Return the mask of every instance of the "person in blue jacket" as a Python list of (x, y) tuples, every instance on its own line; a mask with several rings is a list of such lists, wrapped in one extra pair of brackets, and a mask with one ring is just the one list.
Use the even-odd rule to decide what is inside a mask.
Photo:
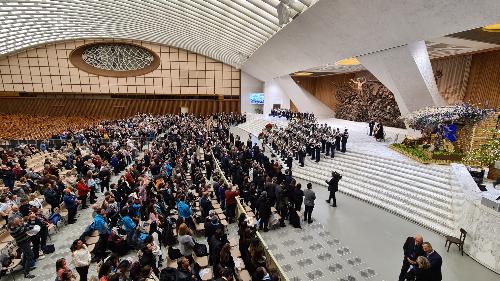
[(178, 220), (177, 225), (179, 225), (182, 223), (186, 223), (191, 229), (195, 229), (195, 226), (191, 216), (192, 215), (192, 211), (190, 206), (185, 202), (185, 197), (186, 196), (182, 195), (178, 198), (176, 205), (178, 213)]
[(99, 234), (99, 239), (97, 243), (93, 252), (94, 256), (92, 261), (98, 261), (102, 259), (106, 258), (107, 243), (110, 232), (105, 215), (105, 208), (97, 208), (96, 211), (96, 215), (90, 227), (93, 231), (97, 230)]
[(165, 166), (165, 175), (168, 177), (170, 177), (172, 173), (172, 167), (170, 163), (171, 162), (167, 162), (167, 164)]
[(63, 201), (65, 206), (68, 211), (68, 224), (72, 224), (76, 222), (76, 219), (75, 219), (77, 212), (78, 201), (76, 195), (72, 193), (70, 189), (66, 189), (64, 190), (64, 194)]
[(121, 218), (121, 226), (122, 228), (125, 232), (127, 236), (126, 235), (126, 240), (128, 244), (132, 244), (132, 240), (134, 235), (135, 230), (137, 226), (130, 216), (129, 215), (129, 211), (127, 207), (123, 207), (120, 212)]

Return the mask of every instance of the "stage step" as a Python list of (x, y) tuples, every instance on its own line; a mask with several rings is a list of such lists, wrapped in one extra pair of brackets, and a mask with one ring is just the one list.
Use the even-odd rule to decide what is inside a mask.
[[(337, 151), (334, 159), (321, 153), (321, 161), (317, 163), (306, 156), (305, 167), (299, 167), (298, 161), (294, 160), (293, 165), (293, 176), (327, 187), (326, 180), (330, 179), (332, 170), (338, 170), (344, 177), (339, 184), (339, 190), (346, 194), (363, 200), (442, 234), (449, 235), (455, 233), (455, 226), (452, 203), (456, 204), (463, 200), (462, 195), (457, 187), (458, 183), (451, 175), (450, 166), (425, 165), (402, 160), (380, 157), (376, 155), (350, 151), (348, 142), (348, 152), (342, 153)], [(254, 119), (237, 127), (258, 136), (267, 123), (275, 123), (274, 120)], [(279, 126), (286, 126), (286, 122), (280, 121)], [(283, 166), (285, 166), (282, 160), (278, 159)], [(268, 146), (268, 152), (272, 149)]]
[[(449, 235), (454, 234), (453, 222), (448, 219), (444, 219), (437, 216), (430, 215), (415, 206), (407, 204), (401, 200), (397, 200), (382, 193), (378, 193), (366, 188), (362, 185), (355, 184), (351, 182), (340, 183), (340, 191), (346, 194), (357, 198), (387, 210), (397, 215), (401, 216), (427, 228), (431, 229), (442, 234)], [(295, 176), (324, 186), (328, 186), (324, 181), (328, 178), (314, 177), (310, 177), (298, 171), (294, 171)]]

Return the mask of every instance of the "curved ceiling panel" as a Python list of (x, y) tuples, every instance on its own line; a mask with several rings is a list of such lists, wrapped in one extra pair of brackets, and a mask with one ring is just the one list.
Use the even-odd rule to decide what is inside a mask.
[(313, 4), (317, 0), (119, 0), (19, 0), (15, 1), (5, 0), (0, 2), (0, 55), (4, 55), (40, 44), (62, 40), (86, 38), (113, 38), (141, 40), (170, 45), (198, 53), (237, 67), (241, 66), (253, 52), (276, 33), (280, 28), (277, 7), (285, 3), (290, 17), (294, 18)]

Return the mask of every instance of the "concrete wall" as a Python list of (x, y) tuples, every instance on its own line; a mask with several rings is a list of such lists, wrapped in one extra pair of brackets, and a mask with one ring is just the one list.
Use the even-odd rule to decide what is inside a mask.
[(249, 97), (251, 93), (260, 93), (264, 92), (264, 82), (261, 81), (246, 73), (242, 71), (241, 74), (241, 112), (252, 113), (256, 113), (255, 110), (262, 107), (262, 105), (255, 105), (250, 103)]
[(280, 104), (281, 108), (285, 108), (290, 109), (290, 99), (281, 87), (276, 79), (264, 83), (264, 92), (265, 96), (263, 114), (268, 115), (273, 107), (273, 104)]

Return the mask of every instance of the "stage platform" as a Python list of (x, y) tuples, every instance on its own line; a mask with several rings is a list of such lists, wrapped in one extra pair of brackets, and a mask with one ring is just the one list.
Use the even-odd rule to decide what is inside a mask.
[[(305, 168), (300, 168), (295, 160), (293, 170), (294, 176), (300, 179), (303, 183), (312, 182), (317, 193), (326, 193), (326, 185), (324, 181), (328, 179), (332, 170), (339, 170), (345, 175), (340, 184), (340, 191), (350, 198), (356, 198), (358, 208), (376, 208), (377, 211), (368, 212), (368, 217), (378, 224), (367, 224), (374, 229), (381, 227), (380, 231), (393, 239), (402, 239), (411, 234), (408, 230), (414, 229), (416, 233), (424, 233), (432, 244), (444, 245), (444, 235), (459, 235), (458, 229), (462, 227), (469, 231), (464, 250), (475, 260), (494, 271), (500, 272), (500, 257), (495, 248), (500, 250), (500, 245), (497, 238), (500, 231), (500, 213), (496, 214), (480, 204), (480, 197), (485, 194), (495, 194), (499, 191), (490, 187), (488, 192), (484, 193), (470, 185), (466, 188), (462, 183), (462, 177), (467, 177), (464, 165), (451, 166), (420, 164), (390, 149), (388, 145), (396, 140), (402, 140), (407, 130), (395, 128), (385, 128), (387, 142), (378, 142), (367, 135), (368, 124), (336, 119), (321, 119), (319, 123), (326, 123), (342, 130), (347, 127), (350, 133), (346, 154), (338, 153), (334, 160), (323, 156), (319, 164), (307, 159)], [(475, 268), (477, 264), (470, 259), (464, 265), (462, 260), (456, 260), (450, 251), (444, 258), (453, 260), (446, 265), (450, 270), (445, 280), (472, 280), (474, 275), (468, 275), (469, 271), (461, 276), (455, 274), (455, 271), (461, 272), (463, 267), (477, 269), (479, 277), (485, 269), (485, 277), (477, 280), (496, 280), (499, 276), (495, 274), (490, 276), (487, 268)], [(267, 123), (275, 123), (279, 126), (286, 126), (287, 122), (284, 118), (265, 117), (253, 114), (248, 122), (237, 127), (245, 131), (240, 133), (245, 141), (249, 131), (257, 136)], [(370, 264), (382, 279), (390, 280), (395, 278), (398, 265), (391, 269), (392, 274), (384, 274), (385, 269), (376, 267), (377, 263), (368, 259), (367, 264)], [(337, 238), (349, 245), (367, 244), (363, 241), (356, 241), (355, 237), (360, 238), (359, 234), (353, 235), (346, 233), (340, 235), (330, 231)], [(320, 199), (318, 207), (326, 212), (317, 215), (320, 221), (342, 211), (320, 207), (327, 204)], [(400, 241), (391, 241), (394, 247), (392, 255), (395, 263), (400, 263)], [(404, 226), (405, 231), (398, 231), (397, 227), (385, 225), (383, 216)], [(367, 220), (358, 216), (359, 210), (351, 210), (345, 213), (352, 221)], [(366, 256), (371, 256), (365, 247), (351, 247), (359, 254), (358, 250), (365, 251)], [(370, 237), (370, 230), (358, 224), (357, 228), (361, 229)], [(483, 222), (489, 230), (479, 226), (474, 221)], [(328, 218), (327, 223), (342, 227)], [(384, 229), (395, 231), (387, 234)], [(397, 215), (397, 220), (389, 213)], [(380, 217), (371, 217), (371, 213)], [(440, 253), (445, 250), (437, 248)], [(374, 245), (373, 249), (379, 248)]]

